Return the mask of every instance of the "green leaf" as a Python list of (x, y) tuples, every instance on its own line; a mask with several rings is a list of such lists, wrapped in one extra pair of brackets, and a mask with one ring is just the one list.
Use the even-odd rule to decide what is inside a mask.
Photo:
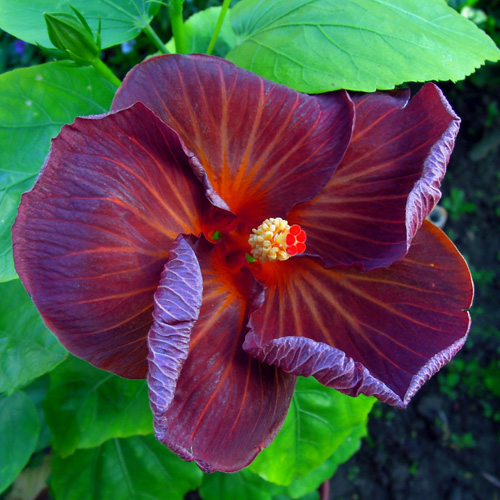
[(137, 436), (126, 439), (117, 439), (108, 441), (99, 447), (86, 450), (79, 450), (71, 456), (65, 459), (55, 456), (52, 462), (51, 484), (56, 500), (142, 500), (146, 498), (152, 500), (182, 500), (186, 492), (198, 488), (202, 474), (196, 465), (182, 461), (152, 436)]
[(7, 397), (0, 398), (0, 492), (4, 491), (13, 481), (26, 464), (34, 451), (38, 438), (40, 425), (35, 405), (23, 392), (19, 391)]
[(46, 422), (43, 407), (43, 402), (49, 390), (50, 379), (48, 375), (43, 376), (45, 377), (41, 377), (28, 386), (23, 388), (23, 392), (32, 400), (36, 407), (40, 422), (40, 434), (34, 451), (37, 452), (50, 446), (52, 442), (52, 434)]
[(149, 404), (147, 384), (142, 380), (128, 380), (96, 368), (86, 362), (72, 356), (51, 373), (51, 385), (44, 403), (45, 416), (53, 436), (53, 446), (64, 458), (79, 448), (88, 448), (100, 445), (108, 439), (153, 433), (152, 416)]
[(447, 80), (460, 80), (483, 64), (485, 60), (497, 61), (500, 57), (500, 51), (486, 34), (446, 4), (444, 0), (354, 0), (340, 2), (336, 0), (243, 0), (232, 9), (232, 24), (241, 42), (226, 55), (230, 61), (269, 79), (303, 92), (318, 93), (342, 88), (369, 92), (379, 89), (392, 89), (396, 85), (410, 81)]
[[(217, 22), (222, 7), (213, 7), (194, 14), (186, 20), (184, 24), (187, 48), (188, 53), (206, 53), (209, 44)], [(224, 57), (230, 49), (234, 47), (237, 42), (237, 38), (230, 21), (229, 16), (226, 16), (223, 23), (216, 43), (214, 48), (213, 55)], [(175, 53), (175, 43), (172, 38), (166, 45), (167, 50), (171, 53)]]
[[(297, 500), (320, 500), (319, 492), (317, 491), (313, 491), (301, 497)], [(278, 494), (273, 497), (273, 500), (289, 500), (290, 497), (285, 495)]]
[(51, 370), (61, 362), (66, 356), (66, 350), (61, 346), (56, 338), (44, 325), (37, 310), (18, 279), (10, 282), (0, 284), (0, 295), (2, 299), (0, 303), (0, 392), (11, 393)]
[(360, 447), (362, 437), (366, 436), (366, 421), (354, 427), (351, 433), (329, 458), (317, 468), (302, 478), (293, 480), (289, 485), (285, 487), (266, 481), (258, 475), (251, 472), (248, 468), (236, 473), (230, 474), (217, 473), (205, 474), (199, 492), (203, 500), (264, 500), (293, 499), (314, 498), (318, 496), (317, 490), (324, 481), (332, 477), (337, 467), (349, 459)]
[(100, 16), (101, 22), (101, 44), (103, 49), (132, 39), (138, 36), (142, 29), (149, 24), (158, 11), (161, 3), (148, 0), (72, 0), (68, 1), (54, 0), (31, 0), (28, 7), (26, 0), (0, 0), (0, 28), (18, 38), (32, 44), (38, 43), (43, 46), (51, 46), (43, 14), (47, 13), (62, 12), (73, 14), (70, 5), (79, 11), (88, 23), (93, 33), (97, 33)]
[(71, 68), (55, 62), (23, 69), (19, 69), (0, 75), (0, 281), (7, 281), (17, 278), (12, 259), (11, 228), (15, 218), (21, 194), (31, 188), (42, 165), (50, 145), (50, 139), (56, 136), (64, 124), (72, 122), (76, 116), (102, 113), (108, 110), (116, 88), (104, 79), (92, 68)]
[(358, 451), (361, 445), (361, 438), (367, 435), (367, 422), (355, 426), (350, 434), (331, 456), (317, 468), (305, 476), (298, 479), (294, 479), (284, 490), (287, 495), (293, 499), (297, 499), (318, 489), (322, 483), (333, 476), (338, 466), (347, 461), (352, 455)]
[(283, 488), (267, 481), (258, 476), (247, 469), (244, 469), (239, 472), (228, 474), (217, 472), (210, 474), (204, 474), (202, 483), (199, 492), (203, 500), (271, 500), (274, 494), (281, 492)]
[(346, 440), (356, 427), (366, 422), (368, 414), (375, 400), (364, 396), (352, 398), (322, 385), (313, 378), (299, 377), (288, 415), (280, 432), (272, 444), (257, 457), (250, 469), (265, 479), (280, 485), (288, 485), (294, 480), (309, 474), (326, 460)]

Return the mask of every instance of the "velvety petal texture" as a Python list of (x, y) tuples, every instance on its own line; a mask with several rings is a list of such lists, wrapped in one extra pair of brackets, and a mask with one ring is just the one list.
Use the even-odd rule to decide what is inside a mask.
[(172, 55), (163, 57), (150, 58), (130, 71), (116, 95), (112, 109), (127, 107), (137, 101), (142, 102), (179, 133), (189, 151), (193, 152), (192, 163), (200, 178), (204, 180), (212, 201), (222, 207), (227, 204), (233, 212), (253, 226), (259, 224), (267, 217), (284, 216), (295, 203), (311, 199), (327, 183), (344, 154), (351, 137), (353, 122), (353, 105), (345, 91), (333, 93), (328, 100), (299, 93), (241, 69), (226, 60), (200, 55), (189, 56)]
[[(183, 366), (170, 406), (163, 413), (155, 404), (155, 429), (157, 438), (185, 460), (194, 461), (206, 472), (217, 470), (229, 472), (238, 470), (249, 464), (262, 449), (270, 443), (280, 428), (286, 415), (295, 386), (296, 377), (285, 373), (278, 367), (261, 364), (242, 349), (249, 314), (258, 304), (262, 291), (249, 272), (241, 272), (228, 265), (222, 245), (215, 247), (201, 240), (196, 246), (203, 278), (203, 298), (199, 318), (192, 331), (188, 357)], [(182, 293), (183, 286), (169, 290), (171, 294)], [(173, 346), (169, 351), (176, 357)]]
[(403, 257), (406, 253), (414, 235), (441, 196), (439, 188), (454, 144), (460, 121), (451, 109), (441, 92), (433, 83), (425, 84), (407, 105), (409, 93), (404, 91), (356, 95), (352, 97), (356, 107), (356, 124), (352, 140), (346, 155), (327, 186), (310, 202), (296, 206), (287, 217), (289, 221), (300, 224), (308, 236), (307, 250), (309, 254), (320, 255), (327, 267), (357, 265), (366, 270), (387, 266)]
[(295, 375), (314, 376), (322, 383), (351, 395), (366, 394), (404, 408), (418, 388), (456, 353), (464, 343), (470, 326), (470, 316), (465, 310), (471, 306), (473, 290), (469, 271), (461, 256), (443, 232), (427, 221), (416, 236), (407, 257), (389, 267), (365, 272), (353, 268), (344, 270), (326, 269), (309, 258), (296, 258), (284, 263), (283, 269), (261, 270), (261, 278), (266, 278), (266, 299), (263, 306), (251, 316), (249, 333), (243, 348), (261, 361), (278, 366)]
[(109, 116), (80, 119), (65, 127), (54, 141), (41, 174), (32, 190), (24, 195), (13, 231), (14, 255), (17, 272), (48, 327), (68, 350), (99, 367), (127, 377), (145, 377), (147, 369), (147, 348), (146, 337), (152, 323), (153, 297), (172, 243), (179, 233), (198, 234), (201, 230), (201, 216), (207, 203), (200, 183), (193, 175), (177, 135), (140, 103)]

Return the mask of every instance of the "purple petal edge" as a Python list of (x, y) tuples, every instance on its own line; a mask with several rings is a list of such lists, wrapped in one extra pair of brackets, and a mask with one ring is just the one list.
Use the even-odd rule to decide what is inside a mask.
[(438, 142), (433, 146), (429, 155), (425, 160), (421, 178), (415, 184), (408, 197), (406, 208), (407, 250), (409, 250), (412, 240), (418, 230), (422, 225), (424, 220), (430, 213), (441, 197), (440, 185), (445, 174), (448, 163), (455, 144), (455, 140), (459, 130), (461, 120), (453, 110), (440, 89), (435, 84), (427, 84), (426, 87), (432, 86), (433, 90), (437, 93), (443, 106), (452, 118), (451, 123)]
[(247, 352), (262, 362), (280, 367), (283, 371), (296, 375), (307, 376), (313, 376), (321, 383), (326, 386), (331, 387), (347, 395), (356, 396), (363, 394), (367, 396), (374, 396), (381, 401), (402, 409), (406, 408), (411, 399), (422, 385), (441, 368), (461, 349), (465, 342), (470, 328), (470, 314), (469, 316), (469, 327), (465, 335), (446, 349), (438, 353), (429, 360), (412, 379), (403, 397), (397, 394), (385, 384), (371, 375), (369, 371), (360, 363), (346, 356), (344, 352), (326, 344), (302, 337), (285, 337), (273, 340), (264, 345), (260, 344), (260, 337), (251, 331), (246, 337), (243, 348)]
[(154, 297), (153, 323), (148, 334), (148, 380), (150, 402), (154, 417), (155, 434), (171, 449), (185, 460), (192, 461), (193, 457), (174, 444), (166, 442), (164, 434), (164, 415), (173, 398), (181, 370), (188, 355), (191, 330), (198, 318), (202, 300), (202, 277), (199, 263), (193, 250), (181, 234), (174, 242), (160, 279), (160, 283)]

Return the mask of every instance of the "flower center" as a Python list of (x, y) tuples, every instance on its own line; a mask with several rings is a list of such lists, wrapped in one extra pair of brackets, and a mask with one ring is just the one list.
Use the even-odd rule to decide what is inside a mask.
[(306, 239), (306, 235), (299, 225), (295, 224), (290, 226), (287, 221), (281, 218), (268, 218), (256, 229), (252, 229), (252, 233), (249, 237), (248, 242), (252, 248), (251, 253), (254, 258), (263, 262), (270, 262), (278, 260), (284, 261), (295, 255), (303, 253), (306, 247), (305, 243)]

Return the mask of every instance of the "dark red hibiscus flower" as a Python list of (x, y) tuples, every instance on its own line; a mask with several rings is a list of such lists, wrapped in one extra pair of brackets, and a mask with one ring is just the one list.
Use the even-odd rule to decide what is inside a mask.
[(344, 90), (316, 96), (297, 93), (214, 57), (169, 55), (148, 59), (128, 73), (108, 115), (77, 119), (57, 136), (35, 187), (24, 195), (13, 231), (15, 260), (19, 275), (47, 325), (69, 351), (95, 365), (124, 377), (148, 379), (157, 438), (186, 460), (195, 460), (203, 470), (235, 471), (249, 464), (273, 439), (284, 420), (298, 375), (317, 377), (320, 382), (349, 395), (369, 394), (403, 408), (421, 385), (460, 349), (468, 333), (472, 286), (468, 268), (448, 237), (424, 219), (440, 197), (439, 188), (460, 122), (436, 86), (427, 83), (411, 101), (406, 91), (348, 95)]

